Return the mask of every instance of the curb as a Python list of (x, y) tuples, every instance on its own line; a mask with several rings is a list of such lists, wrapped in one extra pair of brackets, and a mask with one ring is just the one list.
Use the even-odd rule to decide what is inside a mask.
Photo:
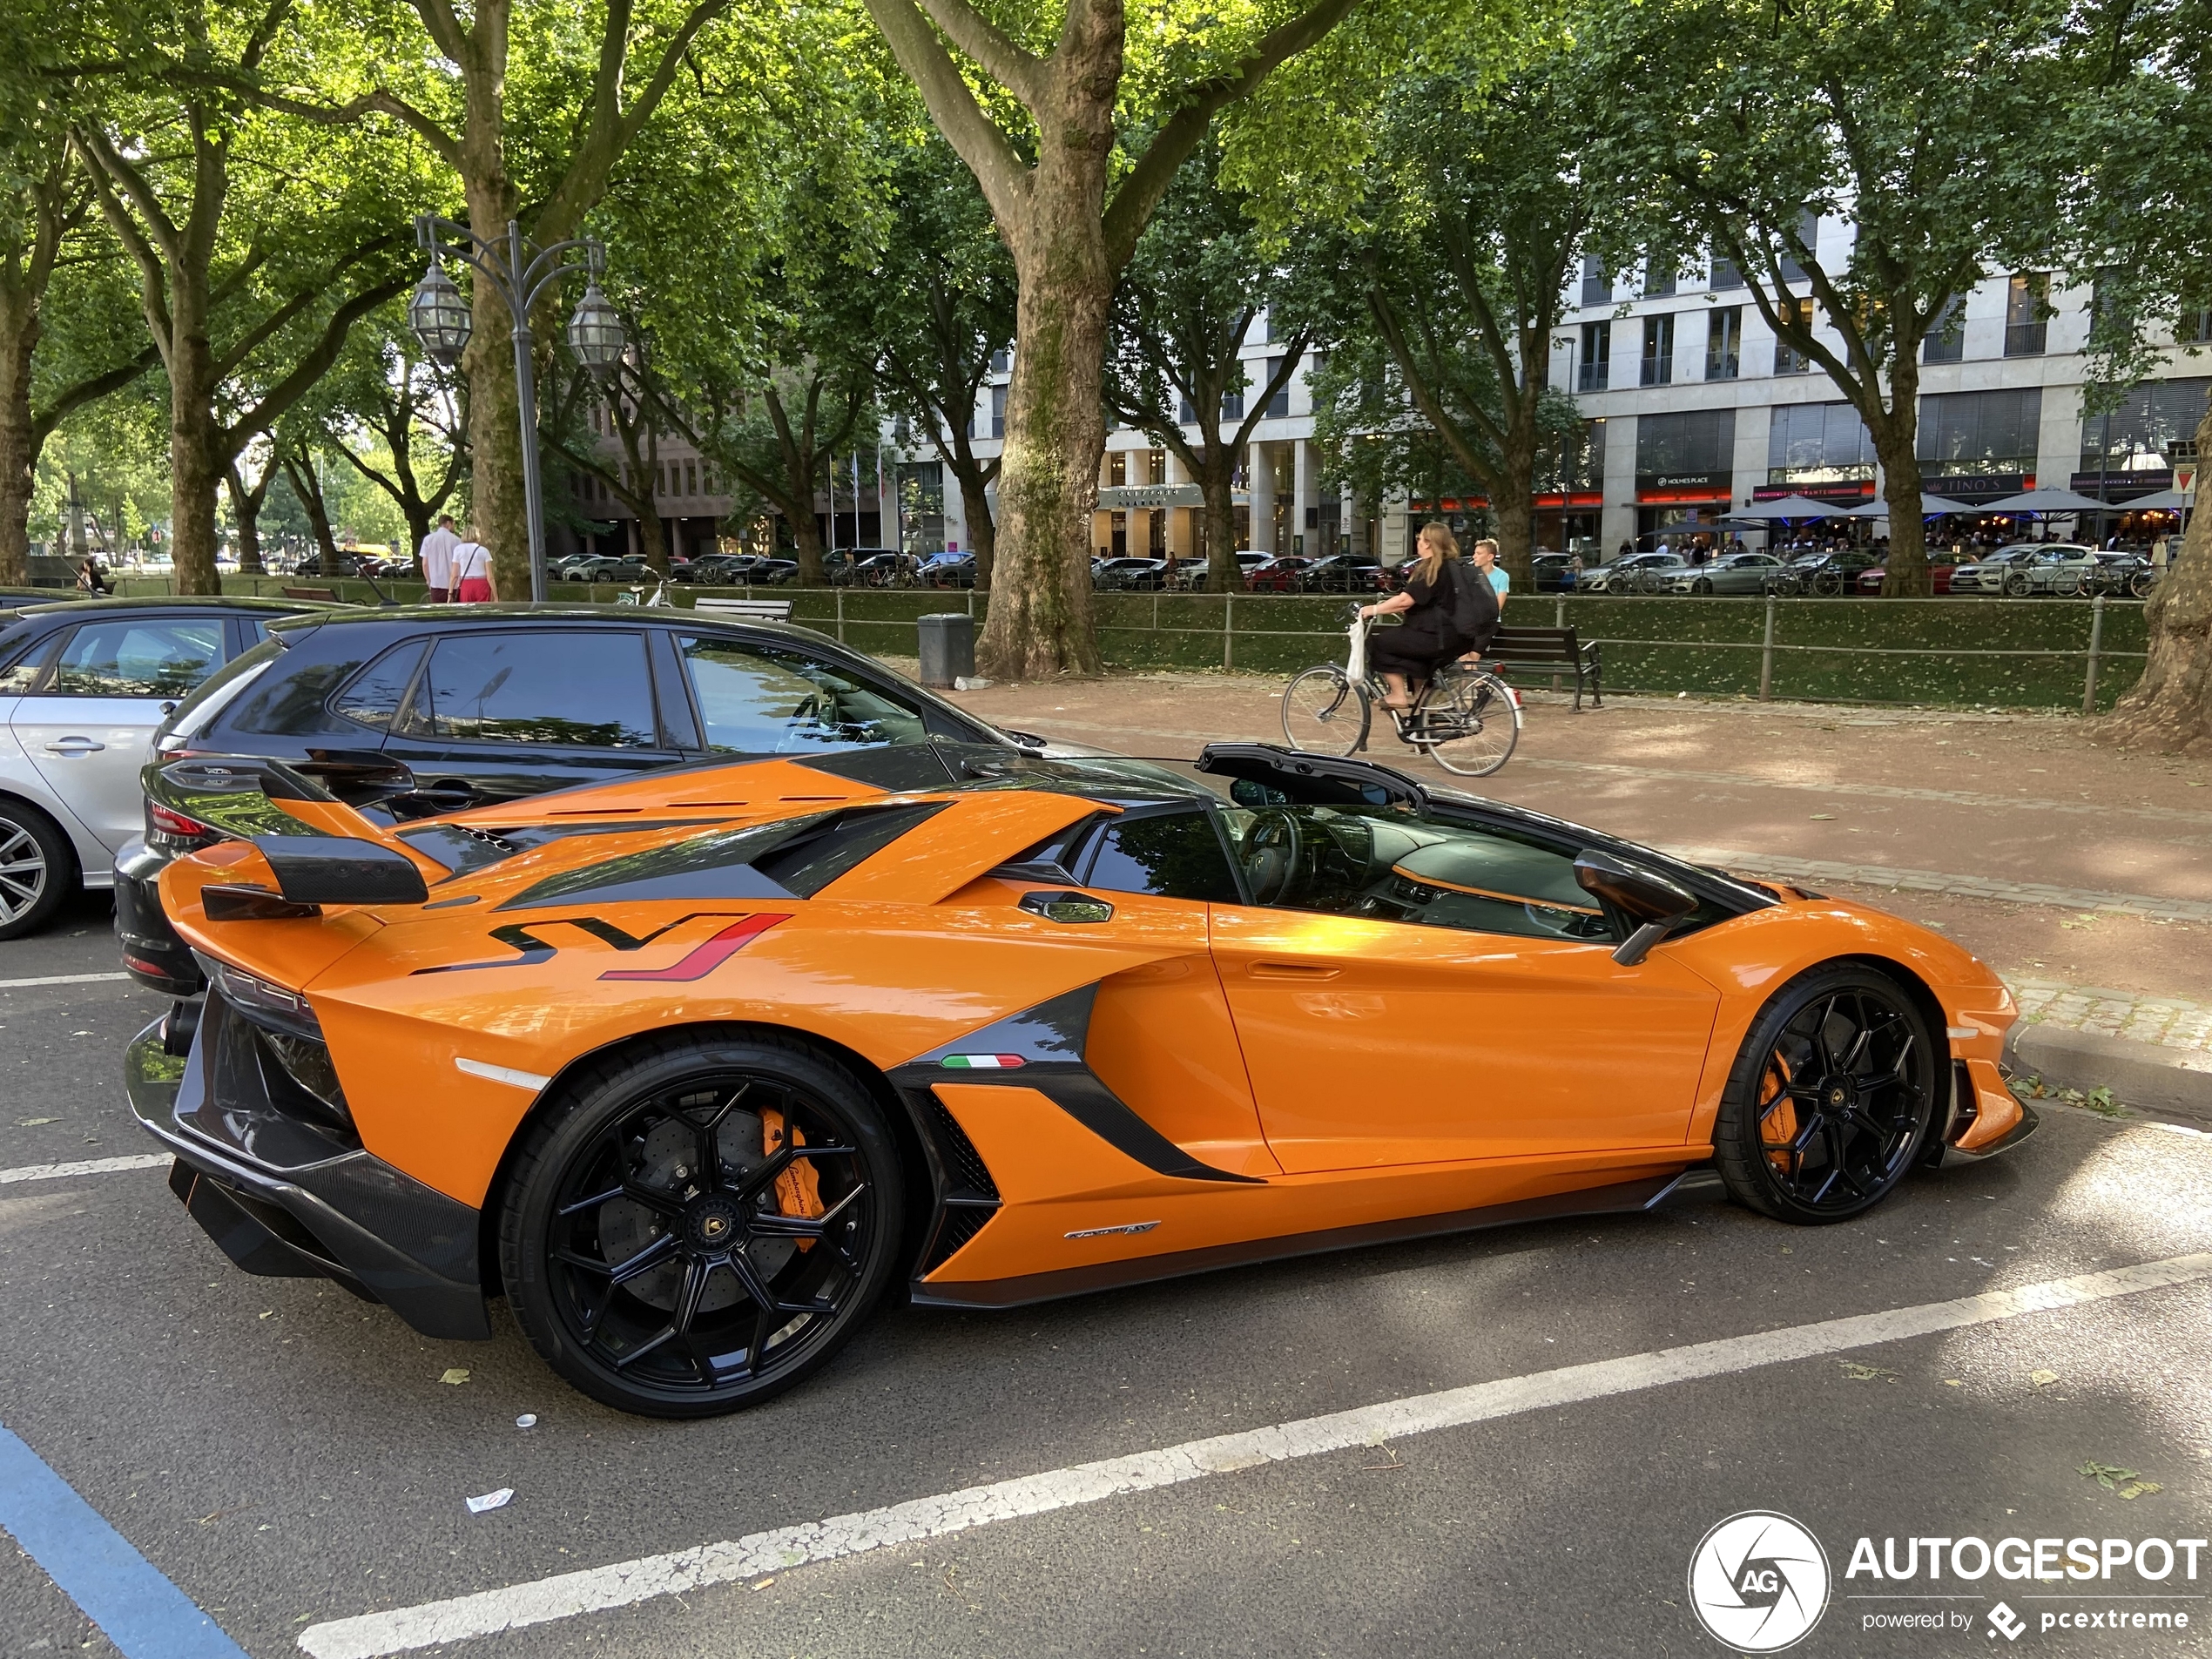
[(2156, 1043), (2037, 1023), (2020, 1023), (2012, 1028), (2005, 1042), (2004, 1058), (2015, 1072), (2035, 1075), (2051, 1084), (2087, 1091), (2106, 1086), (2115, 1099), (2129, 1106), (2177, 1115), (2212, 1124), (2212, 1053), (2180, 1049)]

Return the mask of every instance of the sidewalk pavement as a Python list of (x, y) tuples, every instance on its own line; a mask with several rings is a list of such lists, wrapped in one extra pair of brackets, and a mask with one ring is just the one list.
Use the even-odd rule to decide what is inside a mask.
[[(1618, 697), (1580, 715), (1545, 690), (1527, 691), (1527, 722), (1513, 760), (1489, 779), (1458, 779), (1384, 737), (1372, 739), (1372, 757), (1439, 783), (1589, 824), (1705, 862), (1838, 891), (1945, 931), (2000, 969), (2029, 1013), (2014, 1034), (2014, 1065), (2054, 1086), (2112, 1091), (2128, 1104), (2212, 1121), (2212, 1008), (2195, 1000), (2212, 986), (2212, 765), (2169, 757), (2125, 755), (2101, 744), (2080, 720), (2053, 715)], [(1149, 673), (1080, 682), (992, 686), (953, 696), (984, 718), (1123, 752), (1190, 759), (1210, 739), (1280, 740), (1280, 678), (1211, 673)]]

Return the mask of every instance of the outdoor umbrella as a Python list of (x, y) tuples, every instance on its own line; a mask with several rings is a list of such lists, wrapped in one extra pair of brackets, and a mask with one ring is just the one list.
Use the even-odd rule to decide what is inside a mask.
[[(1968, 504), (1935, 495), (1924, 493), (1920, 499), (1921, 516), (1925, 518), (1978, 510)], [(1874, 501), (1852, 509), (1845, 516), (1851, 517), (1869, 519), (1888, 518), (1891, 515), (1889, 507), (1883, 502)]]
[(1993, 514), (2040, 517), (2112, 510), (2107, 503), (2066, 489), (2041, 488), (1994, 502), (1973, 510)]
[(2188, 509), (2193, 502), (2193, 495), (2171, 489), (2155, 494), (2114, 504), (2114, 510), (2148, 510), (2177, 512)]
[(1794, 494), (1779, 499), (1758, 503), (1734, 513), (1733, 517), (1747, 520), (1785, 523), (1847, 516), (1845, 510)]

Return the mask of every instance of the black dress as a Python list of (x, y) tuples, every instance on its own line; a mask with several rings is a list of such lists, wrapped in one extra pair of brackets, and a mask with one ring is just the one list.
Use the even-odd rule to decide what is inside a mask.
[(1414, 603), (1402, 614), (1403, 626), (1375, 628), (1369, 636), (1369, 662), (1375, 671), (1397, 672), (1421, 681), (1432, 678), (1437, 666), (1470, 650), (1486, 648), (1497, 618), (1494, 592), (1479, 571), (1467, 570), (1474, 578), (1468, 590), (1489, 599), (1487, 621), (1474, 641), (1456, 645), (1451, 619), (1453, 590), (1449, 560), (1439, 566), (1438, 580), (1432, 585), (1420, 575), (1418, 564), (1412, 566), (1402, 590)]

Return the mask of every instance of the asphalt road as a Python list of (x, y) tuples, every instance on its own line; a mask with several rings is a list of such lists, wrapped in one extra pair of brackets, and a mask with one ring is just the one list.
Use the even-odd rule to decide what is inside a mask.
[[(255, 1659), (279, 1659), (328, 1623), (1070, 1467), (1445, 1390), (2164, 1261), (2212, 1248), (2212, 1137), (2056, 1108), (2015, 1157), (1973, 1170), (1919, 1176), (1872, 1218), (1824, 1230), (1791, 1230), (1708, 1198), (1648, 1217), (1554, 1223), (1283, 1264), (994, 1316), (887, 1311), (819, 1379), (746, 1416), (682, 1426), (624, 1419), (567, 1391), (498, 1314), (490, 1344), (432, 1343), (330, 1285), (242, 1276), (188, 1220), (155, 1169), (0, 1184), (0, 1420)], [(2212, 1548), (2163, 1581), (1885, 1583), (1844, 1573), (1858, 1537), (2185, 1538), (2212, 1534), (2212, 1263), (2161, 1287), (1777, 1359), (1797, 1336), (1730, 1347), (1709, 1375), (1673, 1382), (1656, 1362), (1600, 1397), (1551, 1399), (1539, 1386), (1504, 1414), (1213, 1474), (438, 1647), (476, 1656), (1020, 1655), (1719, 1655), (1685, 1603), (1692, 1550), (1724, 1516), (1761, 1508), (1795, 1517), (1825, 1548), (1833, 1599), (1797, 1653), (2159, 1655), (2212, 1652)], [(159, 1010), (155, 998), (112, 981), (0, 988), (0, 1170), (144, 1151), (118, 1082), (121, 1042)], [(0, 1548), (0, 1655), (115, 1651), (27, 1557)], [(90, 903), (57, 933), (0, 948), (0, 981), (113, 970), (99, 906)], [(2187, 1613), (2187, 1629), (2043, 1629), (2046, 1615)], [(1901, 1608), (1963, 1618), (1944, 1634), (1867, 1628)], [(2158, 1485), (2128, 1501), (2079, 1472), (2088, 1463)], [(2000, 1595), (2027, 1623), (2010, 1642), (1985, 1622)], [(513, 1487), (508, 1507), (473, 1516), (464, 1498)], [(1957, 1601), (1866, 1600), (1931, 1589)]]

